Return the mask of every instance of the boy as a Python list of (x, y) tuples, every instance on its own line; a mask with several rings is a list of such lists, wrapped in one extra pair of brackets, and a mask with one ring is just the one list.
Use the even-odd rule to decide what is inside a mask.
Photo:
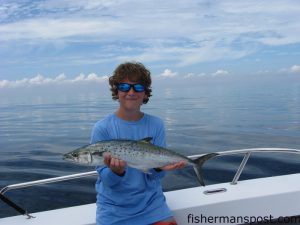
[[(152, 224), (177, 225), (166, 203), (161, 186), (160, 180), (165, 174), (164, 170), (171, 170), (183, 167), (185, 163), (181, 162), (160, 168), (151, 169), (151, 174), (146, 174), (134, 168), (126, 167), (126, 162), (110, 156), (106, 155), (104, 159), (106, 166), (97, 168), (99, 177), (96, 183), (97, 199), (97, 210), (96, 217), (97, 225), (148, 225)], [(161, 119), (151, 115), (143, 113), (140, 109), (142, 104), (146, 104), (151, 96), (151, 79), (150, 72), (140, 63), (132, 62), (120, 64), (115, 70), (113, 75), (109, 78), (112, 94), (112, 98), (119, 101), (119, 106), (116, 112), (97, 122), (92, 130), (91, 143), (103, 140), (119, 139), (138, 140), (147, 137), (152, 137), (153, 144), (163, 147), (166, 147), (164, 125)]]

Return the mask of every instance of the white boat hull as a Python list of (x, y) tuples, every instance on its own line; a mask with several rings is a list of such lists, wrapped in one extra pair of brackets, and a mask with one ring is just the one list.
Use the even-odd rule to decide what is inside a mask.
[[(179, 225), (202, 224), (238, 224), (254, 222), (258, 222), (263, 219), (291, 217), (300, 214), (300, 174), (294, 174), (290, 175), (280, 176), (241, 181), (234, 185), (229, 183), (225, 183), (185, 189), (167, 192), (165, 194), (169, 207), (171, 208)], [(26, 216), (17, 216), (0, 219), (0, 225), (18, 225), (22, 224), (31, 225), (51, 225), (55, 224), (70, 225), (88, 225), (95, 224), (95, 218), (96, 204), (84, 205), (42, 212), (32, 214), (36, 218), (26, 219)], [(218, 190), (223, 188), (227, 191), (213, 194), (204, 194), (205, 191), (209, 191)]]

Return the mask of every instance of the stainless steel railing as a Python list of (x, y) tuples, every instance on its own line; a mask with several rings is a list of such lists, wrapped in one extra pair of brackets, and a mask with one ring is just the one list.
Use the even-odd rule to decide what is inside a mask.
[(4, 193), (10, 190), (24, 188), (39, 185), (52, 183), (69, 180), (74, 179), (76, 179), (89, 176), (97, 175), (97, 171), (92, 171), (88, 172), (80, 173), (75, 174), (57, 177), (27, 182), (9, 185), (5, 187), (0, 190), (0, 199), (21, 214), (27, 216), (28, 219), (35, 218), (34, 216), (30, 215), (27, 211), (5, 196)]
[[(299, 149), (279, 148), (252, 148), (250, 149), (231, 150), (219, 152), (215, 152), (219, 154), (215, 157), (219, 157), (229, 155), (235, 155), (242, 154), (244, 155), (243, 159), (240, 164), (238, 170), (237, 170), (231, 183), (233, 185), (237, 184), (238, 180), (244, 169), (251, 154), (254, 153), (282, 153), (295, 154), (299, 154), (300, 156), (300, 151)], [(189, 156), (189, 157), (193, 159), (194, 159), (204, 155), (202, 154), (197, 155)]]
[(80, 173), (69, 175), (56, 177), (52, 178), (44, 179), (33, 181), (15, 184), (9, 185), (5, 187), (0, 190), (0, 194), (4, 194), (6, 192), (10, 190), (24, 188), (39, 185), (52, 183), (69, 180), (76, 179), (89, 176), (97, 175), (97, 172), (95, 171), (92, 171), (88, 172)]

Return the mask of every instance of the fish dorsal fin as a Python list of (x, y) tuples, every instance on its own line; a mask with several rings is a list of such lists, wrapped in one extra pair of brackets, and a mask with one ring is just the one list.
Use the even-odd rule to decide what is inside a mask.
[(154, 138), (150, 137), (147, 137), (142, 139), (139, 141), (147, 143), (151, 143), (151, 140)]

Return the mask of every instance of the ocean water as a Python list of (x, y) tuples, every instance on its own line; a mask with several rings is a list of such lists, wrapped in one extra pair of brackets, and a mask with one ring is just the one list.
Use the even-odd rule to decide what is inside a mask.
[[(143, 106), (142, 111), (161, 117), (165, 121), (168, 147), (186, 155), (247, 148), (269, 147), (292, 148), (300, 149), (300, 79), (295, 77), (288, 80), (284, 78), (278, 79), (267, 79), (211, 80), (191, 83), (161, 82), (156, 82), (153, 89), (153, 95), (148, 104)], [(28, 88), (21, 91), (17, 89), (0, 90), (0, 188), (12, 184), (94, 170), (94, 168), (76, 165), (62, 160), (62, 154), (89, 143), (91, 129), (94, 123), (109, 113), (113, 113), (119, 104), (111, 99), (108, 87), (95, 85), (87, 90), (78, 87), (60, 88)], [(75, 180), (8, 191), (5, 195), (30, 212), (34, 212), (96, 202), (94, 186), (96, 176)], [(300, 156), (284, 154), (253, 154), (248, 163), (240, 179), (249, 179), (261, 177), (273, 176), (300, 172)], [(242, 158), (241, 156), (227, 156), (209, 161), (204, 167), (205, 180), (207, 184), (223, 182), (230, 182)], [(195, 174), (191, 168), (186, 168), (178, 171), (170, 172), (162, 182), (165, 191), (196, 186)], [(18, 215), (15, 211), (0, 201), (0, 217)]]

